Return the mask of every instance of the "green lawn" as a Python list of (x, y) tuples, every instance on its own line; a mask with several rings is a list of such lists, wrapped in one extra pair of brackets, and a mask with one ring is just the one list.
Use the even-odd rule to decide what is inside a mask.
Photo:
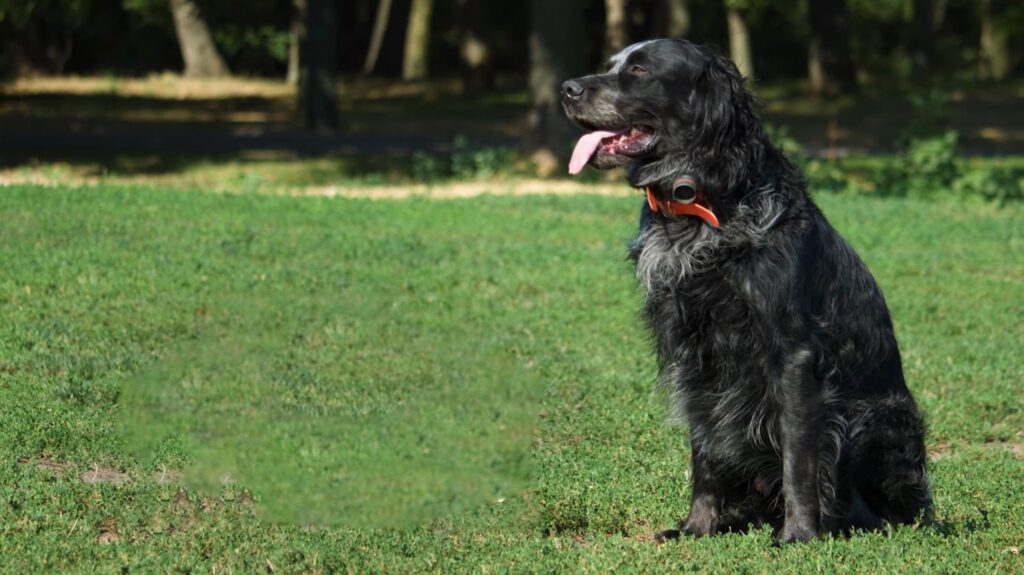
[(639, 300), (624, 253), (640, 201), (637, 197), (480, 197), (475, 199), (390, 201), (201, 194), (187, 189), (105, 186), (95, 187), (1, 187), (0, 196), (0, 572), (125, 572), (648, 572), (1024, 573), (1024, 240), (1024, 208), (826, 195), (819, 204), (875, 271), (891, 306), (910, 384), (928, 417), (938, 527), (771, 548), (769, 530), (655, 546), (650, 536), (687, 509), (685, 430), (667, 426), (663, 398), (651, 390), (655, 365), (637, 315)]

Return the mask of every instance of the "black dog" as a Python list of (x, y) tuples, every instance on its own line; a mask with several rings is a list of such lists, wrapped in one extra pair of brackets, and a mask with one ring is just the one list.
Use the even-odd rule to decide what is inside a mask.
[(684, 533), (701, 536), (770, 523), (779, 542), (808, 540), (826, 532), (840, 533), (930, 518), (930, 492), (925, 470), (924, 425), (905, 383), (890, 316), (878, 285), (852, 248), (835, 231), (807, 195), (800, 174), (765, 136), (754, 111), (754, 100), (733, 64), (706, 48), (683, 41), (657, 40), (632, 45), (611, 59), (609, 72), (566, 81), (562, 87), (565, 111), (574, 122), (593, 133), (581, 139), (574, 154), (575, 171), (583, 160), (600, 169), (628, 164), (629, 184), (647, 191), (648, 200), (631, 254), (646, 301), (643, 312), (654, 337), (662, 380), (691, 433), (692, 499), (688, 519), (659, 534), (659, 541)]

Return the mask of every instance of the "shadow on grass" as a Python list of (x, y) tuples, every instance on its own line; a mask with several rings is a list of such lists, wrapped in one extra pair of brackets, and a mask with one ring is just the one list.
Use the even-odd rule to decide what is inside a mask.
[(435, 101), (405, 96), (343, 103), (343, 129), (333, 134), (309, 133), (296, 124), (294, 103), (291, 98), (239, 97), (177, 99), (107, 94), (72, 94), (54, 93), (8, 94), (0, 97), (0, 169), (36, 168), (52, 164), (66, 164), (73, 173), (86, 176), (119, 175), (130, 176), (183, 174), (213, 164), (234, 164), (240, 167), (279, 162), (287, 164), (307, 160), (332, 160), (336, 166), (315, 165), (304, 183), (325, 183), (325, 176), (352, 178), (410, 178), (414, 174), (416, 154), (443, 155), (453, 152), (453, 142), (462, 134), (480, 148), (517, 147), (525, 108), (513, 98), (496, 95), (471, 101), (463, 96)]
[[(274, 183), (313, 185), (333, 183), (341, 179), (424, 180), (423, 170), (444, 172), (444, 167), (417, 161), (417, 157), (451, 155), (456, 138), (463, 134), (478, 148), (518, 148), (527, 130), (528, 99), (522, 90), (507, 89), (472, 94), (450, 83), (399, 83), (347, 79), (339, 90), (343, 127), (337, 134), (310, 134), (296, 123), (295, 99), (284, 84), (190, 84), (178, 78), (168, 81), (83, 79), (73, 80), (52, 79), (0, 89), (0, 169), (46, 170), (60, 163), (77, 176), (190, 176), (220, 164), (234, 167), (216, 177), (268, 180)], [(764, 101), (764, 120), (781, 127), (812, 156), (869, 152), (893, 152), (912, 117), (911, 88), (878, 81), (858, 97), (829, 100), (811, 99), (799, 82), (753, 86)], [(944, 122), (961, 132), (961, 149), (968, 154), (1024, 153), (1024, 108), (1019, 85), (978, 86), (944, 86)], [(307, 173), (303, 175), (298, 162), (309, 162)]]
[(990, 529), (992, 526), (987, 509), (977, 509), (978, 517), (974, 517), (965, 519), (942, 519), (936, 520), (924, 527), (928, 529), (932, 532), (944, 538), (957, 537)]

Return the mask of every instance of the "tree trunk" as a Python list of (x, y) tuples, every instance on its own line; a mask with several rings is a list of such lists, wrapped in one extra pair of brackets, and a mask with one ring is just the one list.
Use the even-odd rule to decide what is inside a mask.
[(477, 0), (459, 0), (460, 30), (459, 55), (465, 71), (464, 76), (470, 89), (475, 90), (492, 87), (494, 82), (494, 75), (491, 63), (491, 48), (487, 42), (489, 26), (489, 21), (487, 9), (490, 4)]
[(379, 57), (380, 51), (386, 31), (392, 4), (392, 0), (380, 0), (377, 9), (369, 47), (367, 53), (362, 70), (363, 75), (370, 75), (375, 67)]
[(979, 69), (979, 75), (982, 80), (1001, 80), (1007, 77), (1011, 68), (1011, 59), (1008, 26), (999, 20), (998, 10), (1000, 5), (999, 0), (981, 0), (981, 25)]
[(809, 50), (809, 77), (812, 93), (820, 95), (853, 94), (858, 88), (856, 76), (849, 49), (849, 21), (845, 0), (808, 0), (808, 12), (811, 35)]
[(934, 16), (932, 0), (913, 0), (913, 27), (913, 44), (911, 53), (912, 77), (919, 82), (926, 81), (930, 75), (932, 60), (932, 37)]
[(625, 7), (625, 0), (605, 0), (605, 35), (604, 56), (606, 60), (620, 51), (626, 46), (627, 40)]
[(188, 77), (222, 77), (230, 75), (228, 68), (218, 51), (206, 24), (195, 1), (191, 0), (170, 0), (170, 6), (172, 13), (176, 32), (185, 67), (184, 75)]
[(8, 58), (17, 77), (24, 77), (55, 75), (62, 75), (67, 62), (70, 58), (74, 42), (72, 27), (61, 21), (37, 19), (28, 21), (23, 30), (17, 31), (0, 43), (0, 50), (7, 48), (10, 54)]
[(289, 31), (289, 50), (288, 65), (286, 77), (286, 81), (289, 85), (296, 86), (298, 85), (300, 74), (300, 42), (304, 34), (305, 0), (292, 0), (292, 16)]
[(412, 0), (406, 34), (402, 73), (402, 80), (419, 80), (428, 77), (428, 60), (430, 36), (430, 23), (434, 0)]
[(334, 77), (336, 54), (337, 13), (334, 0), (302, 0), (304, 26), (301, 31), (299, 60), (300, 70), (298, 88), (298, 102), (303, 114), (306, 127), (313, 130), (324, 132), (335, 130), (339, 125), (339, 116), (334, 84)]
[(560, 86), (563, 81), (581, 75), (586, 68), (585, 51), (580, 49), (584, 37), (582, 25), (583, 0), (531, 0), (530, 68), (529, 81), (532, 108), (530, 118), (530, 132), (527, 142), (539, 173), (545, 176), (553, 172), (567, 156), (569, 142), (572, 134), (569, 123), (564, 117), (560, 103)]
[(687, 5), (687, 0), (660, 0), (660, 16), (656, 21), (656, 31), (659, 36), (674, 38), (684, 38), (689, 34), (691, 23), (690, 14)]
[(749, 32), (740, 9), (729, 7), (727, 13), (730, 49), (730, 55), (742, 75), (747, 78), (753, 78), (754, 71)]
[(948, 6), (948, 0), (935, 0), (933, 8), (932, 31), (937, 32), (942, 26), (945, 20), (946, 11)]

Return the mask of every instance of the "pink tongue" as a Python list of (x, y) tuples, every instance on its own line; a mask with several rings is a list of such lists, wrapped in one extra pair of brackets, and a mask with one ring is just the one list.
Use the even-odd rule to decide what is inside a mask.
[(622, 131), (595, 131), (584, 135), (579, 139), (573, 151), (569, 165), (569, 175), (575, 175), (582, 171), (599, 146), (602, 140), (622, 133)]

